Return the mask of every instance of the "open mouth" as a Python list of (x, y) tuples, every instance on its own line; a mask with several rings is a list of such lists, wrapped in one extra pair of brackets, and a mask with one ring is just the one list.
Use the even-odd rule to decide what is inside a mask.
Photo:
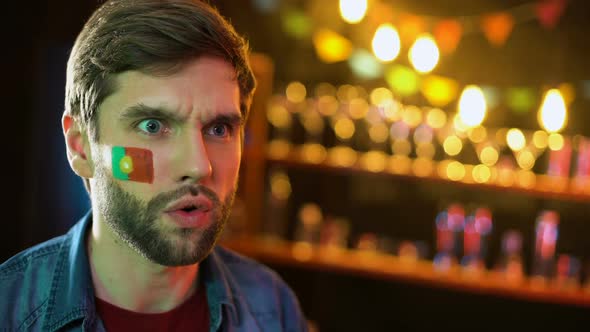
[(188, 206), (183, 208), (180, 210), (188, 213), (189, 213), (194, 211), (198, 209), (197, 208), (196, 206)]

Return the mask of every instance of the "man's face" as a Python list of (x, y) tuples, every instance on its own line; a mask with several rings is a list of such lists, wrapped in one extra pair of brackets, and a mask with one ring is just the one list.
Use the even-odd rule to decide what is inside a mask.
[[(95, 175), (91, 178), (92, 200), (96, 211), (112, 232), (143, 256), (156, 263), (169, 266), (193, 264), (205, 258), (213, 247), (229, 214), (236, 189), (241, 153), (241, 135), (243, 128), (243, 120), (240, 110), (240, 94), (233, 67), (223, 60), (210, 57), (201, 57), (189, 63), (178, 72), (169, 76), (153, 76), (134, 71), (121, 73), (116, 78), (116, 91), (104, 100), (98, 111), (100, 134), (99, 142), (91, 142), (91, 152)], [(153, 162), (153, 177), (147, 183), (121, 179), (113, 176), (113, 155), (113, 147), (144, 149), (151, 151)], [(150, 161), (141, 167), (151, 167)]]

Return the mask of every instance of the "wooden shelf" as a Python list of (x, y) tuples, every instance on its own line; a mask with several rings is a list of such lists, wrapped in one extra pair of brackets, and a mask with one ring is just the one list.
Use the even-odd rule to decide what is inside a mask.
[(445, 271), (438, 271), (430, 261), (405, 259), (395, 256), (376, 253), (342, 249), (332, 249), (313, 247), (307, 244), (296, 244), (281, 240), (258, 237), (236, 237), (229, 239), (224, 239), (221, 244), (226, 247), (265, 263), (277, 264), (321, 271), (329, 271), (391, 281), (399, 281), (466, 292), (530, 301), (586, 307), (590, 307), (590, 290), (584, 290), (578, 287), (561, 289), (550, 283), (543, 283), (533, 279), (527, 279), (516, 282), (510, 281), (501, 275), (491, 271), (483, 271), (477, 274), (471, 273), (460, 267), (455, 267)]
[[(590, 202), (590, 181), (578, 182), (565, 178), (560, 178), (537, 174), (528, 173), (528, 181), (518, 181), (515, 173), (512, 183), (503, 182), (497, 177), (484, 183), (476, 182), (471, 174), (473, 165), (465, 165), (465, 176), (459, 180), (453, 180), (438, 174), (437, 170), (443, 163), (439, 161), (431, 161), (432, 171), (418, 175), (414, 172), (411, 166), (405, 171), (391, 169), (391, 156), (387, 157), (385, 167), (371, 170), (363, 161), (363, 153), (357, 153), (356, 160), (353, 164), (345, 166), (337, 165), (328, 157), (317, 160), (311, 160), (303, 158), (302, 148), (298, 146), (293, 146), (281, 155), (275, 155), (258, 151), (246, 151), (244, 159), (265, 160), (271, 164), (297, 168), (305, 168), (334, 173), (353, 174), (366, 174), (380, 176), (387, 176), (419, 181), (425, 180), (440, 183), (447, 183), (462, 186), (466, 186), (478, 189), (518, 193), (539, 198), (578, 202)], [(416, 162), (416, 159), (408, 159), (410, 163)]]

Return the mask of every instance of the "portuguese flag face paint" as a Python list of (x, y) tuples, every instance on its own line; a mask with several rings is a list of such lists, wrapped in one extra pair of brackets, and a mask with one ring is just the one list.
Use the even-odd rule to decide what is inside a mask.
[(153, 163), (152, 152), (146, 149), (115, 146), (112, 149), (112, 163), (113, 175), (116, 179), (123, 180), (149, 183), (153, 183)]

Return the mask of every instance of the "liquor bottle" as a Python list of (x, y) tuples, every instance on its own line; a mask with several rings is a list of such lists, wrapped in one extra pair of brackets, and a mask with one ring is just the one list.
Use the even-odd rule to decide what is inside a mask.
[(485, 268), (485, 257), (487, 252), (489, 237), (492, 230), (492, 217), (491, 212), (488, 208), (482, 207), (478, 207), (474, 212), (465, 219), (463, 242), (463, 257), (461, 262), (463, 266), (469, 270), (476, 270), (482, 272)]
[(498, 263), (496, 269), (500, 273), (502, 277), (510, 283), (518, 284), (524, 280), (524, 267), (522, 253), (522, 235), (519, 231), (511, 229), (503, 233), (501, 242), (502, 254)]
[(436, 230), (436, 243), (437, 251), (433, 263), (438, 270), (448, 270), (457, 264), (457, 259), (461, 252), (461, 234), (464, 228), (465, 218), (464, 207), (458, 203), (452, 203), (446, 210), (439, 213), (435, 220)]
[(535, 245), (533, 261), (532, 275), (541, 279), (547, 280), (553, 276), (554, 268), (554, 264), (555, 248), (558, 237), (559, 214), (555, 211), (551, 210), (545, 210), (540, 212), (536, 220), (535, 237)]

